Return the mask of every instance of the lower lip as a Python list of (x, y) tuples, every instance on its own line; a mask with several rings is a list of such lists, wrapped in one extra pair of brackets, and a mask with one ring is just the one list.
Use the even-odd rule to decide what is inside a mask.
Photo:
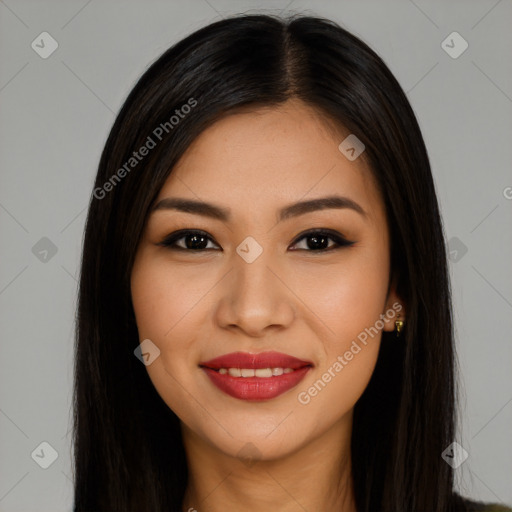
[(311, 367), (306, 366), (289, 373), (266, 378), (254, 377), (233, 377), (228, 374), (221, 374), (217, 371), (204, 367), (202, 367), (213, 383), (223, 392), (235, 398), (251, 401), (260, 401), (272, 399), (282, 394), (296, 386), (305, 376)]

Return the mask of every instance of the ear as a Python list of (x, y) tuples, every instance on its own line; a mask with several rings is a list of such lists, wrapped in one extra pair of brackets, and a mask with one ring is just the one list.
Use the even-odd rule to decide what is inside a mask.
[(396, 292), (396, 280), (395, 276), (392, 280), (387, 297), (384, 309), (381, 317), (384, 322), (384, 331), (391, 332), (395, 330), (395, 321), (398, 319), (405, 322), (406, 318), (406, 307), (404, 301), (400, 298)]

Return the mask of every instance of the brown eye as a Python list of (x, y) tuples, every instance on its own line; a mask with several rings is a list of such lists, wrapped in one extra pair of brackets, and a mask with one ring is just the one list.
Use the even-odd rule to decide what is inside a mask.
[[(324, 252), (337, 249), (346, 246), (352, 245), (356, 242), (346, 240), (341, 234), (328, 230), (316, 230), (314, 231), (310, 231), (301, 235), (294, 244), (294, 245), (303, 240), (307, 240), (305, 247), (292, 250), (306, 250), (309, 252)], [(333, 241), (334, 245), (329, 245), (329, 241)]]
[[(208, 251), (216, 248), (220, 248), (206, 232), (197, 230), (180, 230), (172, 233), (158, 244), (172, 250), (176, 250), (194, 252)], [(307, 252), (325, 252), (352, 245), (356, 242), (347, 240), (340, 234), (334, 231), (324, 229), (311, 231), (301, 234), (292, 245), (296, 245), (303, 240), (307, 240), (305, 247), (292, 249), (293, 250), (304, 250)], [(209, 242), (213, 243), (217, 247), (208, 247)]]
[[(158, 244), (159, 245), (175, 250), (194, 251), (198, 251), (211, 250), (211, 247), (207, 247), (207, 243), (214, 240), (206, 233), (201, 231), (189, 230), (181, 230), (171, 234)], [(176, 243), (182, 240), (185, 242)]]

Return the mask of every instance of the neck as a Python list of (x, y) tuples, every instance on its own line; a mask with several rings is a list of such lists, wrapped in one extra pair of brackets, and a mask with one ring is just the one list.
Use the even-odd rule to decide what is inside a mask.
[(216, 512), (231, 510), (244, 510), (244, 512), (259, 512), (273, 510), (284, 512), (311, 510), (335, 510), (341, 512), (356, 512), (351, 465), (350, 440), (351, 428), (342, 428), (338, 425), (312, 442), (288, 455), (270, 460), (244, 460), (224, 453), (201, 439), (194, 433), (183, 426), (183, 435), (189, 470), (189, 481), (183, 504), (183, 511)]

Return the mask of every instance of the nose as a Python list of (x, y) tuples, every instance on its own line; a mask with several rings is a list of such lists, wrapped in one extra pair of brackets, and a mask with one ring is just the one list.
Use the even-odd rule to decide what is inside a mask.
[(255, 261), (248, 263), (236, 255), (234, 263), (234, 267), (222, 284), (221, 295), (216, 312), (216, 317), (218, 325), (226, 329), (243, 331), (247, 335), (253, 337), (264, 337), (271, 330), (279, 330), (288, 327), (293, 321), (296, 310), (293, 303), (293, 293), (286, 284), (286, 277), (264, 253)]

